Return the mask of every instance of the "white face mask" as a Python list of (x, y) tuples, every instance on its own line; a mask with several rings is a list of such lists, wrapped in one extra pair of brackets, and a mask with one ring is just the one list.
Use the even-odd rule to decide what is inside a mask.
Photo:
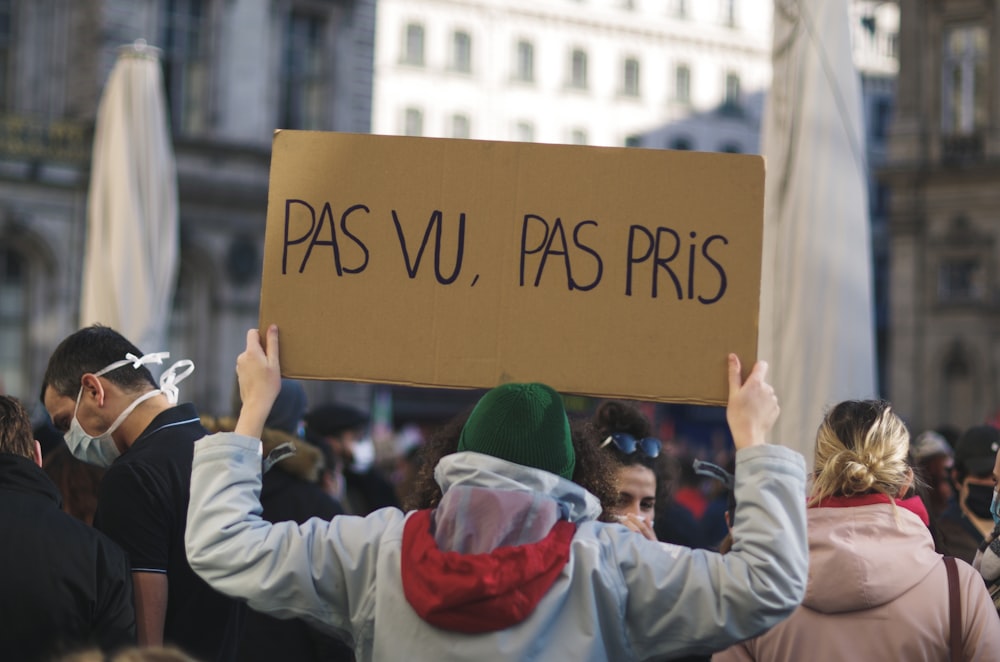
[(82, 386), (77, 399), (72, 421), (69, 429), (64, 436), (65, 441), (71, 452), (76, 458), (97, 466), (108, 467), (121, 454), (112, 438), (113, 432), (117, 429), (139, 404), (159, 394), (159, 390), (155, 389), (141, 395), (128, 406), (117, 418), (105, 432), (95, 437), (87, 434), (83, 429), (77, 417), (77, 413), (83, 390)]
[(375, 459), (375, 449), (374, 444), (371, 438), (366, 437), (357, 441), (352, 450), (353, 461), (351, 465), (351, 470), (356, 473), (367, 473), (373, 466)]
[[(83, 392), (83, 385), (79, 390), (70, 427), (64, 435), (64, 439), (73, 456), (88, 463), (107, 468), (121, 454), (112, 437), (113, 433), (135, 409), (141, 403), (164, 392), (171, 404), (176, 404), (178, 395), (176, 384), (188, 376), (193, 370), (193, 362), (179, 361), (166, 370), (160, 379), (161, 388), (149, 391), (136, 398), (116, 419), (106, 431), (96, 437), (87, 434), (79, 422), (77, 415)], [(169, 353), (161, 352), (138, 357), (128, 353), (125, 360), (115, 362), (95, 373), (97, 377), (131, 363), (135, 369), (149, 363), (162, 363), (162, 359), (169, 357)], [(180, 375), (175, 374), (178, 367), (187, 367), (186, 371)]]

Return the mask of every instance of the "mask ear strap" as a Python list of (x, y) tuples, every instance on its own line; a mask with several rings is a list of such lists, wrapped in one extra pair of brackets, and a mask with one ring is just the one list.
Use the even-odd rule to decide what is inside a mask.
[[(176, 362), (169, 367), (161, 374), (159, 382), (161, 391), (172, 405), (176, 405), (179, 398), (179, 389), (177, 385), (194, 372), (194, 362), (188, 359), (184, 359)], [(177, 373), (183, 368), (183, 372)]]

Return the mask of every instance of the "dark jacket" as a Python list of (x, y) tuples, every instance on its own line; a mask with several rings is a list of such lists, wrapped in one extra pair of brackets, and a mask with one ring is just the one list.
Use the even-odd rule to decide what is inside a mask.
[(125, 553), (109, 538), (61, 510), (58, 490), (45, 473), (29, 459), (0, 452), (0, 530), (3, 534), (0, 555), (0, 658), (23, 661), (41, 660), (74, 649), (97, 646), (107, 651), (135, 642), (135, 624), (130, 567)]
[(974, 524), (965, 517), (958, 503), (957, 498), (953, 496), (939, 516), (932, 523), (932, 530), (937, 552), (943, 555), (956, 557), (968, 563), (972, 563), (983, 537)]
[[(279, 430), (266, 429), (262, 437), (263, 453), (265, 457), (278, 445), (291, 442), (296, 448), (295, 454), (282, 459), (263, 475), (260, 498), (263, 509), (262, 517), (269, 522), (293, 521), (300, 524), (313, 517), (327, 520), (344, 513), (341, 504), (325, 493), (317, 481), (323, 466), (323, 456), (319, 449), (297, 437)], [(348, 645), (333, 637), (319, 631), (298, 619), (285, 620), (251, 610), (246, 613), (244, 632), (240, 642), (239, 657), (241, 662), (269, 662), (277, 660), (340, 662), (354, 660), (353, 651)], [(216, 418), (202, 416), (202, 424), (210, 431), (233, 430), (236, 420), (229, 417)]]

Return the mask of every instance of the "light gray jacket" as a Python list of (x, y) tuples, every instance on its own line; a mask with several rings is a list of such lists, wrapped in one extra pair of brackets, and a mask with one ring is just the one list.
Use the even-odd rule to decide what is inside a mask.
[[(301, 617), (354, 643), (357, 660), (582, 660), (638, 660), (714, 651), (768, 629), (789, 615), (803, 598), (808, 568), (805, 524), (804, 463), (800, 454), (778, 446), (758, 446), (737, 452), (737, 509), (734, 525), (736, 544), (727, 556), (649, 541), (620, 525), (595, 522), (601, 507), (595, 498), (574, 483), (548, 473), (476, 453), (459, 453), (442, 458), (434, 474), (446, 495), (466, 489), (529, 494), (535, 498), (515, 500), (524, 507), (545, 509), (554, 499), (560, 516), (576, 524), (567, 561), (556, 579), (525, 620), (504, 630), (482, 634), (465, 634), (431, 626), (414, 611), (404, 594), (401, 575), (404, 521), (413, 514), (385, 508), (366, 517), (340, 516), (329, 522), (313, 519), (299, 526), (292, 522), (272, 524), (260, 519), (260, 443), (255, 439), (223, 432), (196, 443), (186, 541), (190, 566), (218, 591), (247, 600), (251, 608), (284, 617)], [(466, 528), (491, 519), (475, 513), (483, 502), (439, 508), (437, 530)], [(519, 512), (520, 521), (532, 520), (532, 513)]]

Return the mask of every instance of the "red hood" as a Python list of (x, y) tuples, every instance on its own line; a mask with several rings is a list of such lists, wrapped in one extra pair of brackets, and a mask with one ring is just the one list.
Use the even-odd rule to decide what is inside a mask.
[(422, 619), (438, 628), (472, 634), (502, 630), (519, 623), (528, 617), (559, 576), (569, 558), (571, 542), (577, 525), (564, 520), (559, 520), (544, 539), (530, 544), (502, 547), (485, 554), (465, 554), (441, 551), (436, 544), (432, 531), (432, 510), (420, 510), (406, 519), (402, 542), (401, 575), (404, 592), (408, 602)]

